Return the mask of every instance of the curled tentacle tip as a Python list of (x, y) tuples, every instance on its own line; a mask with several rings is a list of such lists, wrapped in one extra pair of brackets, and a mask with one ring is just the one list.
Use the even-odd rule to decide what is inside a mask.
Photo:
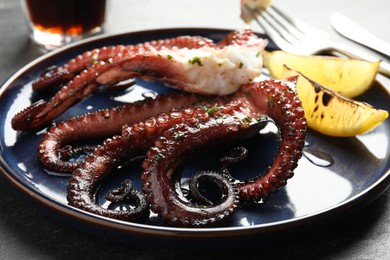
[(12, 118), (11, 123), (13, 129), (19, 131), (24, 131), (33, 130), (40, 126), (41, 125), (36, 125), (34, 119), (38, 117), (37, 116), (47, 104), (44, 100), (39, 100), (28, 107), (24, 109), (18, 113)]
[(69, 81), (75, 77), (75, 74), (70, 72), (67, 70), (67, 66), (62, 67), (52, 66), (47, 69), (42, 73), (40, 78), (39, 78), (34, 82), (32, 84), (32, 89), (35, 91), (41, 91), (60, 84)]
[(220, 163), (225, 166), (239, 162), (243, 160), (248, 154), (248, 149), (242, 146), (238, 146), (240, 147), (235, 147), (230, 150), (230, 154), (220, 158)]
[(145, 198), (144, 194), (140, 192), (135, 190), (132, 186), (131, 180), (127, 179), (122, 182), (120, 187), (112, 190), (106, 195), (106, 199), (111, 202), (110, 206), (108, 208), (115, 206), (116, 203), (124, 203), (128, 205), (130, 210), (129, 215), (130, 219), (134, 218), (135, 219), (147, 217), (149, 216), (149, 206)]
[[(218, 172), (210, 171), (200, 171), (191, 177), (189, 183), (189, 190), (192, 198), (201, 206), (212, 206), (220, 202), (220, 200), (227, 196), (227, 189), (234, 189), (233, 185), (227, 177), (223, 175)], [(202, 194), (207, 192), (207, 195)]]
[(106, 195), (106, 199), (110, 201), (111, 202), (118, 202), (126, 200), (124, 199), (128, 199), (130, 200), (134, 194), (135, 191), (132, 186), (131, 180), (128, 179), (122, 182), (120, 187), (112, 190)]

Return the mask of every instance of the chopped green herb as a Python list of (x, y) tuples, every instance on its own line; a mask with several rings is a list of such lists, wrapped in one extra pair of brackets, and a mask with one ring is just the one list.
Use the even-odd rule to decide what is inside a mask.
[(160, 153), (156, 155), (155, 160), (158, 161), (165, 158), (166, 157), (162, 154)]
[(218, 108), (217, 104), (214, 104), (212, 107), (207, 109), (206, 112), (210, 117)]
[(256, 55), (256, 57), (259, 57), (261, 53), (259, 52), (257, 52)]
[(199, 66), (203, 66), (203, 65), (199, 57), (195, 57), (192, 59), (188, 60), (189, 63), (193, 65), (197, 64)]
[(169, 54), (168, 53), (167, 57), (169, 60), (173, 60), (173, 56)]
[(249, 117), (246, 117), (242, 119), (241, 122), (242, 125), (246, 125), (251, 123), (252, 121), (253, 120)]
[(221, 67), (223, 66), (223, 63), (218, 63), (218, 66)]
[(184, 139), (185, 135), (184, 133), (180, 132), (176, 132), (175, 137), (174, 135), (175, 140), (180, 140)]
[(68, 89), (67, 92), (68, 96), (72, 96), (75, 92), (75, 90), (73, 89)]
[(249, 92), (247, 92), (244, 94), (245, 98), (250, 98), (251, 97), (251, 93)]
[(241, 62), (240, 61), (239, 68), (240, 70), (242, 68), (244, 64)]
[(98, 54), (96, 52), (92, 57), (91, 55), (92, 62), (92, 66), (94, 66), (99, 62), (98, 58)]
[(269, 96), (268, 99), (268, 106), (272, 109), (274, 106), (274, 100), (272, 96)]

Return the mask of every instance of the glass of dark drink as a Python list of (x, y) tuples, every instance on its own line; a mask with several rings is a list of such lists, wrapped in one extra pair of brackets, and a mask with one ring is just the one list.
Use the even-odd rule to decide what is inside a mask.
[(100, 33), (105, 20), (106, 4), (106, 0), (22, 0), (26, 15), (31, 31), (31, 39), (37, 44), (47, 50), (52, 50), (71, 42), (93, 35)]

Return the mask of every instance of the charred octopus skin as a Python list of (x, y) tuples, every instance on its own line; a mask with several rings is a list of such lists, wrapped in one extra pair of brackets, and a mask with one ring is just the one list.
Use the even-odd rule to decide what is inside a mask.
[[(127, 211), (116, 211), (105, 209), (98, 205), (94, 199), (99, 184), (121, 164), (135, 156), (143, 153), (148, 150), (146, 159), (143, 164), (144, 171), (142, 175), (143, 187), (147, 202), (151, 205), (151, 210), (155, 212), (163, 219), (172, 225), (191, 227), (197, 227), (223, 224), (230, 219), (238, 206), (237, 201), (254, 202), (264, 199), (287, 183), (302, 153), (306, 128), (306, 123), (300, 102), (293, 91), (289, 88), (288, 84), (294, 84), (295, 77), (287, 83), (271, 80), (246, 84), (235, 94), (225, 98), (223, 102), (210, 101), (208, 108), (200, 108), (196, 106), (173, 112), (168, 115), (163, 114), (123, 129), (122, 136), (117, 136), (106, 141), (93, 152), (85, 161), (81, 167), (74, 172), (69, 182), (68, 193), (69, 204), (100, 215), (121, 219), (134, 219), (133, 215)], [(195, 206), (179, 197), (174, 188), (179, 177), (176, 170), (182, 166), (185, 155), (206, 146), (216, 146), (224, 141), (239, 140), (253, 136), (261, 129), (264, 115), (272, 119), (280, 130), (280, 146), (274, 160), (265, 172), (250, 180), (237, 180), (229, 182), (232, 178), (228, 176), (224, 179), (216, 181), (226, 193), (222, 202), (211, 206)]]
[[(16, 114), (12, 120), (12, 126), (15, 130), (24, 131), (39, 129), (45, 126), (76, 103), (91, 95), (101, 86), (118, 86), (122, 82), (135, 78), (162, 82), (167, 85), (189, 92), (210, 95), (225, 95), (230, 94), (237, 90), (239, 86), (253, 79), (261, 74), (262, 59), (260, 54), (268, 41), (256, 37), (250, 30), (244, 30), (230, 35), (218, 45), (199, 37), (187, 38), (180, 37), (163, 41), (151, 42), (133, 46), (119, 47), (114, 47), (119, 53), (100, 51), (95, 51), (91, 54), (85, 54), (81, 57), (101, 57), (97, 53), (103, 52), (101, 60), (95, 60), (92, 65), (82, 58), (80, 67), (69, 69), (74, 62), (70, 61), (68, 65), (61, 68), (49, 69), (38, 82), (34, 84), (35, 88), (44, 88), (59, 81), (66, 81), (71, 78), (48, 102), (42, 100), (38, 101)], [(78, 73), (81, 68), (85, 69)]]

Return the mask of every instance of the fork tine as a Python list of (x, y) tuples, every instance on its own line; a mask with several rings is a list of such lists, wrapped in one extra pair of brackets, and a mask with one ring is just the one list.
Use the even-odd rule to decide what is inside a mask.
[(268, 6), (270, 7), (266, 9), (272, 16), (276, 17), (275, 19), (282, 24), (291, 31), (293, 31), (296, 33), (300, 34), (304, 34), (305, 30), (305, 26), (302, 26), (302, 23), (298, 20), (293, 18), (282, 11), (278, 8), (274, 6)]
[(303, 54), (317, 51), (319, 41), (326, 42), (328, 41), (328, 33), (303, 22), (286, 14), (279, 9), (272, 5), (264, 9), (260, 10), (252, 9), (247, 6), (244, 6), (259, 26), (263, 28), (266, 33), (274, 42), (278, 47), (286, 51), (298, 54)]
[[(280, 9), (273, 5), (272, 5), (268, 7), (268, 11), (274, 15), (275, 19), (279, 21), (283, 21), (284, 26), (285, 26), (289, 28), (291, 33), (296, 33), (302, 35), (300, 36), (308, 35), (313, 36), (313, 34), (326, 38), (328, 38), (328, 33), (312, 26), (311, 25), (289, 15), (284, 12)], [(277, 17), (278, 19), (275, 18)]]
[[(285, 51), (301, 55), (329, 53), (355, 58), (370, 60), (377, 60), (371, 56), (354, 49), (348, 46), (343, 46), (329, 40), (329, 36), (327, 32), (316, 28), (297, 19), (291, 17), (272, 5), (265, 10), (256, 11), (256, 9), (251, 9), (249, 6), (245, 5), (246, 10), (258, 24), (263, 28), (266, 33), (278, 47)], [(379, 69), (379, 72), (385, 75), (390, 75), (389, 64), (382, 62)]]
[(275, 16), (268, 9), (264, 9), (260, 12), (258, 12), (258, 15), (261, 14), (261, 18), (267, 23), (275, 29), (280, 35), (282, 37), (287, 41), (294, 45), (299, 44), (300, 40), (300, 37), (305, 36), (300, 32), (298, 31), (281, 17), (276, 15), (277, 16)]
[(292, 38), (289, 33), (287, 35), (286, 33), (282, 34), (284, 30), (281, 26), (276, 23), (272, 17), (264, 12), (261, 12), (251, 9), (247, 6), (245, 6), (245, 7), (252, 16), (254, 20), (259, 26), (263, 28), (265, 32), (278, 46), (280, 48), (287, 51), (291, 51), (294, 47), (291, 41), (296, 41), (296, 39), (289, 39), (287, 38)]

